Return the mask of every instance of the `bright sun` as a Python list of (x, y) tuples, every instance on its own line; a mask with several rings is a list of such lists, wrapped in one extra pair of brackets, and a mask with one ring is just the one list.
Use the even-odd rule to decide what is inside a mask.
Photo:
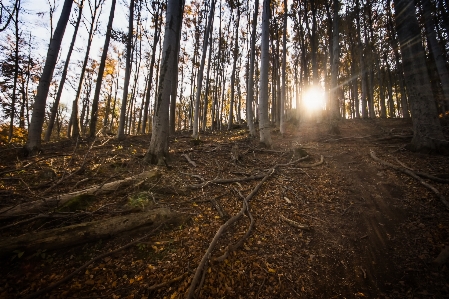
[(306, 109), (310, 111), (314, 111), (319, 110), (323, 108), (325, 103), (324, 91), (322, 88), (316, 87), (311, 87), (310, 89), (305, 92), (302, 99), (303, 99), (303, 105)]

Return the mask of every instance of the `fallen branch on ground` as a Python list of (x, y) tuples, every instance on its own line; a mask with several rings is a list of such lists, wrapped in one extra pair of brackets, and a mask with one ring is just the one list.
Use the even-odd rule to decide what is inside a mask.
[(396, 160), (401, 166), (402, 166), (407, 169), (408, 169), (413, 172), (417, 175), (421, 177), (429, 179), (439, 183), (449, 183), (449, 180), (447, 179), (443, 179), (426, 173), (414, 171), (414, 170), (406, 165), (406, 164), (401, 162), (397, 157)]
[(296, 228), (306, 230), (310, 230), (310, 227), (306, 225), (304, 225), (290, 219), (289, 219), (282, 215), (280, 215), (280, 218), (287, 223), (292, 226)]
[(141, 179), (149, 179), (157, 177), (161, 174), (156, 170), (152, 170), (120, 180), (104, 184), (105, 185), (95, 185), (89, 188), (56, 196), (45, 200), (45, 201), (41, 200), (20, 204), (12, 208), (7, 207), (0, 210), (0, 217), (6, 218), (19, 216), (24, 214), (37, 213), (50, 209), (60, 206), (77, 196), (85, 194), (91, 195), (113, 191), (117, 190), (118, 187), (130, 182)]
[(184, 220), (181, 214), (176, 213), (166, 208), (160, 208), (146, 212), (114, 217), (109, 219), (82, 223), (48, 230), (39, 232), (31, 232), (27, 234), (2, 240), (0, 242), (0, 256), (6, 255), (17, 249), (25, 250), (44, 249), (53, 249), (71, 246), (113, 236), (120, 233), (155, 224), (165, 221), (171, 221), (175, 222)]
[(192, 166), (197, 167), (196, 163), (190, 159), (189, 155), (187, 154), (182, 154), (181, 156), (185, 157), (189, 164), (190, 163)]
[(162, 223), (154, 229), (149, 233), (142, 237), (115, 250), (102, 254), (87, 262), (67, 276), (60, 280), (47, 287), (25, 297), (25, 299), (29, 299), (34, 298), (49, 292), (57, 287), (73, 278), (74, 276), (85, 269), (91, 264), (96, 261), (100, 260), (108, 256), (121, 251), (134, 245), (154, 234), (160, 228), (161, 228), (164, 223)]
[(398, 171), (400, 171), (416, 179), (417, 180), (424, 186), (431, 190), (440, 200), (449, 210), (449, 203), (446, 199), (437, 189), (420, 178), (417, 174), (410, 170), (406, 168), (394, 165), (388, 162), (382, 160), (376, 156), (374, 151), (372, 149), (370, 152), (371, 157), (376, 161), (384, 165), (392, 168)]

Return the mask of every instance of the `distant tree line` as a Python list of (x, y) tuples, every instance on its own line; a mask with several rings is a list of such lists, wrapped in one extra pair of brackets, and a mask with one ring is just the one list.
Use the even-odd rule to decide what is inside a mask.
[[(304, 96), (313, 88), (322, 90), (324, 101), (320, 108), (321, 118), (334, 124), (345, 118), (412, 118), (414, 131), (412, 149), (445, 152), (447, 146), (439, 120), (447, 116), (449, 106), (449, 83), (448, 60), (449, 38), (449, 3), (444, 0), (335, 0), (331, 1), (317, 0), (300, 1), (274, 0), (252, 1), (230, 0), (223, 1), (175, 0), (158, 1), (130, 0), (126, 10), (117, 10), (116, 0), (65, 0), (60, 3), (47, 1), (51, 37), (45, 58), (35, 54), (32, 33), (24, 35), (23, 22), (25, 11), (23, 0), (11, 0), (0, 5), (0, 35), (2, 46), (0, 83), (2, 110), (8, 141), (14, 140), (15, 129), (28, 131), (26, 147), (31, 154), (41, 147), (41, 141), (59, 137), (77, 138), (81, 136), (94, 137), (98, 134), (114, 134), (119, 140), (131, 135), (152, 132), (147, 162), (163, 164), (168, 156), (168, 136), (179, 130), (192, 130), (192, 138), (198, 139), (204, 130), (232, 130), (235, 124), (247, 126), (249, 135), (256, 137), (267, 147), (271, 146), (270, 127), (275, 126), (284, 134), (286, 121), (307, 119)], [(66, 27), (74, 27), (66, 57), (59, 57)], [(104, 42), (99, 54), (91, 53), (92, 41), (99, 35)], [(129, 24), (126, 30), (119, 29), (113, 18), (125, 14)], [(71, 62), (73, 51), (84, 51), (82, 61)], [(73, 99), (61, 99), (64, 89), (72, 91)], [(85, 41), (81, 50), (75, 46), (80, 35)], [(56, 6), (62, 11), (54, 27)]]

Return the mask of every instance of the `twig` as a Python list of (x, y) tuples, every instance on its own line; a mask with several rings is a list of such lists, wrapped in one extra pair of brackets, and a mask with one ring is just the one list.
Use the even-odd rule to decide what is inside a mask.
[(321, 155), (320, 160), (319, 162), (311, 164), (304, 165), (300, 165), (297, 167), (304, 168), (309, 168), (321, 165), (322, 163), (323, 165), (324, 159), (323, 155)]
[(282, 215), (280, 215), (280, 218), (286, 222), (290, 225), (296, 228), (306, 230), (310, 230), (310, 227), (306, 225), (304, 225), (290, 219), (289, 219)]
[(104, 258), (112, 254), (119, 252), (136, 244), (155, 233), (164, 223), (160, 224), (160, 225), (144, 236), (117, 249), (100, 255), (89, 261), (84, 264), (62, 279), (54, 283), (47, 287), (29, 295), (24, 299), (29, 299), (34, 298), (49, 292), (57, 287), (62, 284), (70, 280), (77, 274), (88, 267), (88, 266), (94, 262)]
[(181, 156), (185, 157), (189, 164), (190, 163), (192, 166), (197, 167), (196, 163), (190, 159), (189, 155), (187, 154), (182, 154)]
[(378, 162), (384, 165), (392, 168), (398, 171), (400, 171), (414, 178), (419, 181), (422, 185), (426, 187), (432, 191), (449, 210), (449, 203), (446, 199), (437, 189), (420, 178), (417, 174), (410, 170), (405, 168), (394, 165), (388, 162), (382, 160), (376, 156), (374, 151), (370, 149), (370, 154), (373, 159)]
[(149, 291), (153, 291), (169, 285), (178, 281), (182, 280), (187, 274), (188, 273), (185, 273), (169, 281), (163, 282), (164, 283), (155, 284), (149, 287), (148, 289)]

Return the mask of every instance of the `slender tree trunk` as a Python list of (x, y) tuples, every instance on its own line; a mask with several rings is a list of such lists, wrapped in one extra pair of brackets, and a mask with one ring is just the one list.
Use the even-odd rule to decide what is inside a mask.
[(149, 111), (149, 107), (151, 96), (151, 91), (153, 86), (152, 81), (153, 83), (153, 71), (155, 63), (155, 58), (157, 45), (159, 41), (161, 28), (160, 29), (161, 23), (159, 20), (161, 12), (162, 6), (158, 5), (155, 16), (154, 15), (155, 22), (153, 38), (152, 51), (151, 59), (149, 69), (149, 75), (148, 79), (147, 86), (143, 116), (142, 130), (142, 134), (145, 134), (147, 125)]
[(253, 108), (254, 96), (254, 78), (255, 56), (256, 30), (257, 30), (257, 21), (259, 5), (259, 0), (255, 0), (254, 12), (253, 16), (252, 25), (251, 39), (250, 60), (249, 66), (248, 85), (248, 89), (246, 102), (247, 120), (250, 136), (256, 136), (256, 132), (254, 124), (254, 118), (253, 114), (254, 114)]
[(330, 102), (331, 110), (331, 117), (333, 120), (338, 119), (341, 117), (339, 109), (339, 101), (338, 97), (339, 93), (338, 82), (339, 55), (340, 48), (339, 45), (339, 18), (338, 14), (340, 7), (339, 0), (334, 0), (333, 13), (333, 19), (332, 24), (333, 25), (332, 32), (333, 40), (332, 42), (333, 46), (332, 53), (333, 51), (331, 66), (331, 104)]
[(19, 73), (19, 43), (20, 39), (19, 24), (19, 16), (21, 1), (17, 0), (15, 4), (15, 16), (14, 20), (15, 36), (14, 60), (14, 72), (13, 85), (11, 101), (10, 112), (10, 124), (8, 137), (8, 141), (11, 142), (13, 136), (14, 120), (16, 110), (15, 106), (17, 101), (17, 84)]
[(78, 6), (79, 11), (77, 19), (75, 24), (74, 31), (70, 45), (67, 54), (58, 88), (57, 95), (51, 109), (51, 113), (44, 141), (49, 141), (50, 139), (59, 105), (66, 78), (69, 65), (77, 35), (81, 19), (83, 6), (84, 6), (84, 0), (82, 0)]
[(133, 45), (132, 44), (133, 29), (134, 11), (134, 0), (131, 0), (130, 3), (129, 13), (128, 32), (126, 49), (127, 49), (126, 57), (125, 76), (123, 90), (122, 102), (121, 106), (119, 122), (119, 126), (117, 135), (117, 139), (121, 140), (125, 139), (125, 129), (126, 115), (128, 96), (129, 85), (131, 69), (131, 63), (132, 53), (131, 55)]
[(270, 125), (268, 115), (268, 80), (269, 58), (269, 33), (270, 11), (270, 0), (264, 0), (263, 4), (262, 25), (261, 48), (261, 56), (260, 79), (259, 107), (259, 119), (260, 139), (260, 143), (271, 149), (272, 144), (270, 132)]
[(395, 16), (396, 25), (402, 54), (404, 72), (407, 89), (411, 104), (414, 133), (412, 144), (413, 149), (419, 151), (425, 151), (448, 152), (447, 148), (447, 144), (441, 128), (427, 70), (425, 52), (423, 48), (420, 29), (416, 15), (414, 3), (407, 0), (394, 0)]
[(208, 99), (210, 87), (209, 76), (210, 78), (210, 71), (212, 63), (211, 58), (212, 60), (212, 51), (213, 45), (212, 34), (212, 30), (210, 30), (210, 44), (209, 51), (208, 64), (206, 78), (206, 86), (205, 93), (204, 106), (203, 113), (202, 130), (204, 131), (206, 130), (207, 122), (207, 117), (208, 105), (209, 99)]
[(116, 0), (112, 0), (106, 34), (105, 41), (101, 58), (96, 85), (93, 102), (92, 103), (90, 126), (89, 137), (95, 137), (96, 131), (96, 127), (98, 116), (98, 106), (103, 77), (106, 61), (110, 40), (115, 10)]
[(213, 27), (213, 21), (215, 6), (215, 0), (211, 0), (209, 15), (208, 19), (204, 33), (202, 53), (199, 71), (198, 72), (196, 90), (196, 94), (194, 104), (193, 128), (192, 138), (197, 139), (199, 138), (199, 109), (201, 94), (205, 60), (206, 59), (208, 43), (210, 32)]
[(449, 74), (446, 61), (445, 60), (439, 44), (436, 37), (435, 27), (435, 23), (432, 14), (432, 5), (429, 0), (421, 0), (423, 9), (423, 15), (424, 19), (427, 38), (429, 49), (432, 52), (435, 63), (441, 84), (444, 99), (442, 104), (447, 107), (449, 104)]
[(169, 108), (171, 91), (174, 76), (173, 73), (178, 71), (177, 66), (175, 67), (174, 61), (176, 58), (177, 51), (176, 46), (179, 41), (179, 32), (182, 26), (182, 21), (184, 6), (184, 0), (168, 0), (167, 4), (165, 32), (163, 48), (163, 54), (160, 74), (160, 78), (158, 92), (158, 96), (154, 113), (153, 129), (149, 148), (145, 156), (145, 161), (154, 164), (166, 164), (166, 159), (168, 155), (169, 116)]
[(285, 132), (284, 114), (286, 99), (287, 87), (286, 74), (287, 44), (287, 35), (286, 37), (287, 29), (287, 18), (288, 11), (287, 4), (287, 0), (284, 0), (283, 3), (284, 7), (283, 26), (283, 38), (282, 42), (283, 46), (282, 59), (282, 69), (281, 73), (282, 79), (282, 83), (280, 107), (279, 116), (280, 114), (280, 133), (283, 135)]
[(27, 151), (32, 153), (36, 152), (40, 149), (42, 128), (44, 122), (45, 112), (45, 106), (50, 84), (53, 74), (65, 29), (69, 19), (73, 1), (71, 0), (65, 0), (60, 17), (48, 49), (47, 56), (42, 74), (40, 78), (35, 99), (33, 112), (29, 128), (27, 143), (25, 147)]
[(235, 37), (234, 41), (233, 60), (233, 67), (231, 75), (230, 98), (230, 103), (229, 108), (230, 106), (228, 125), (228, 130), (231, 130), (233, 126), (233, 117), (234, 119), (233, 110), (235, 94), (236, 69), (236, 67), (238, 58), (239, 48), (238, 50), (239, 44), (239, 36), (240, 14), (240, 7), (241, 6), (237, 5), (236, 27)]

